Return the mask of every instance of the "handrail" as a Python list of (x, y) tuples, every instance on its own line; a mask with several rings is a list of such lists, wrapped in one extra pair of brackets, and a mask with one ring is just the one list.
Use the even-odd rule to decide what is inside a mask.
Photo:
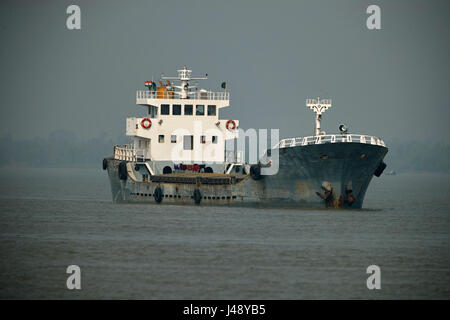
[(329, 134), (327, 135), (309, 136), (303, 137), (289, 138), (280, 140), (273, 148), (283, 148), (290, 147), (311, 145), (329, 143), (360, 143), (369, 144), (373, 145), (386, 146), (384, 141), (380, 138), (373, 136), (368, 135), (352, 134)]
[(132, 161), (136, 161), (137, 159), (137, 153), (133, 146), (131, 145), (118, 145), (114, 146), (114, 159), (119, 160)]
[[(136, 99), (180, 99), (181, 97), (179, 92), (171, 91), (161, 91), (137, 90), (136, 93)], [(201, 91), (196, 91), (194, 92), (189, 92), (187, 99), (210, 100), (229, 100), (230, 95), (229, 92), (223, 92)]]

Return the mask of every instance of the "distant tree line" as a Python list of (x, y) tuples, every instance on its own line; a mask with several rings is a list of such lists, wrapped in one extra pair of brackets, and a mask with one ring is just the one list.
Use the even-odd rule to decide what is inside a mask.
[[(53, 132), (46, 138), (40, 138), (17, 140), (9, 136), (0, 137), (0, 166), (29, 166), (33, 167), (72, 166), (100, 166), (103, 158), (113, 154), (113, 145), (118, 144), (123, 144), (127, 142), (127, 138), (122, 136), (115, 139), (108, 138), (104, 135), (89, 139), (81, 139), (71, 132), (61, 130)], [(431, 143), (411, 141), (397, 141), (386, 141), (389, 151), (385, 159), (387, 166), (386, 171), (394, 170), (399, 173), (417, 171), (440, 172), (450, 172), (450, 145), (441, 143)]]
[(103, 136), (84, 140), (79, 138), (70, 132), (61, 130), (53, 132), (46, 138), (37, 138), (21, 140), (11, 138), (11, 136), (4, 136), (0, 138), (0, 166), (23, 166), (38, 167), (81, 166), (101, 166), (102, 158), (113, 155), (113, 146), (117, 143)]
[(393, 141), (386, 141), (389, 151), (384, 161), (386, 162), (387, 166), (386, 171), (394, 170), (397, 172), (411, 172), (415, 171), (432, 172), (450, 172), (450, 144), (409, 141), (401, 141), (395, 140)]

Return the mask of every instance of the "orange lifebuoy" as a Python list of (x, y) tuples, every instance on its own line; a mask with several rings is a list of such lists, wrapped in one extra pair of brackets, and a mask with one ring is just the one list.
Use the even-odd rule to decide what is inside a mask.
[(146, 129), (150, 128), (152, 124), (151, 120), (148, 118), (143, 118), (141, 122), (141, 126)]
[(235, 129), (236, 128), (236, 124), (234, 120), (228, 120), (226, 123), (226, 129), (231, 130)]

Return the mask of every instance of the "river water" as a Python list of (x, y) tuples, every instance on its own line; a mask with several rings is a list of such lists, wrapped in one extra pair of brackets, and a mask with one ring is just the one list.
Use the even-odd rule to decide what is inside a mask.
[[(155, 205), (112, 204), (109, 183), (105, 172), (98, 169), (44, 169), (0, 168), (0, 298), (39, 299), (368, 299), (450, 299), (450, 174), (401, 174), (373, 179), (366, 196), (363, 210), (314, 210), (268, 209)], [(77, 264), (81, 269), (81, 290), (68, 290), (66, 267)], [(381, 290), (369, 290), (366, 285), (368, 265), (378, 265), (381, 271)]]

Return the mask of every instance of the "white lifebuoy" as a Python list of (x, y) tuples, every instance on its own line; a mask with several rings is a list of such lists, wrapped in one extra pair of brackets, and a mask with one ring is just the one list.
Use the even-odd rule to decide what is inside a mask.
[(151, 120), (148, 118), (143, 118), (141, 122), (141, 126), (146, 129), (150, 128), (152, 124)]
[(234, 130), (236, 128), (236, 124), (234, 120), (228, 120), (226, 123), (226, 129), (230, 130)]

